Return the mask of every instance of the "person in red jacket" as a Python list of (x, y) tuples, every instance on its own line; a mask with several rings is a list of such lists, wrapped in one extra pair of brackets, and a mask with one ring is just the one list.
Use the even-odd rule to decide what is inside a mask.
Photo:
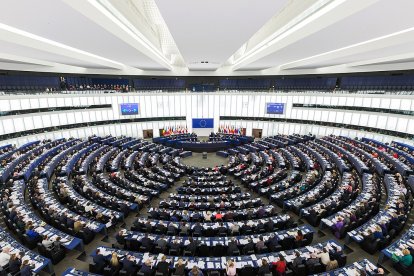
[(281, 276), (285, 276), (286, 274), (286, 266), (287, 266), (286, 262), (284, 258), (280, 253), (278, 257), (280, 259), (276, 262), (273, 262), (272, 264), (276, 271), (276, 275)]

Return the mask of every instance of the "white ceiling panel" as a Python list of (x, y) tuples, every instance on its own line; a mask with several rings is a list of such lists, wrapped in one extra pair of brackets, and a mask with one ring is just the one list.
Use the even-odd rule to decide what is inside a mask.
[(203, 61), (207, 61), (211, 63), (204, 66), (213, 69), (217, 67), (210, 64), (222, 64), (245, 42), (263, 26), (267, 21), (281, 10), (288, 1), (286, 0), (263, 0), (259, 1), (243, 0), (211, 0), (207, 1), (203, 0), (156, 0), (156, 3), (179, 49), (190, 69), (195, 67), (199, 69), (200, 65), (195, 66), (191, 64)]
[[(79, 13), (69, 6), (64, 3), (60, 0), (44, 0), (40, 1), (22, 0), (6, 0), (1, 2), (0, 24), (2, 23), (45, 38), (107, 58), (135, 67), (142, 69), (156, 69), (161, 67), (157, 63), (112, 35), (86, 17)], [(73, 63), (76, 65), (82, 66), (82, 64)]]
[[(368, 8), (361, 11), (321, 30), (283, 49), (247, 65), (244, 69), (263, 67), (267, 68), (279, 66), (285, 63), (291, 62), (338, 49), (400, 31), (409, 28), (414, 27), (411, 12), (414, 8), (414, 1), (410, 0), (399, 0), (397, 6), (395, 1), (380, 0)], [(319, 64), (314, 64), (311, 68), (317, 68)], [(363, 53), (359, 58), (365, 58)], [(345, 61), (350, 62), (350, 60)]]

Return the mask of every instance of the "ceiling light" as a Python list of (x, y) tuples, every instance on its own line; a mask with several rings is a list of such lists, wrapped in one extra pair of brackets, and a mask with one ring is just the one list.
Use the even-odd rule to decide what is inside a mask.
[(347, 0), (320, 0), (285, 25), (280, 28), (270, 36), (254, 47), (246, 53), (237, 58), (233, 60), (233, 66), (236, 66), (243, 62), (249, 58), (255, 55), (259, 52), (273, 45), (285, 37), (291, 34), (306, 25), (345, 2)]

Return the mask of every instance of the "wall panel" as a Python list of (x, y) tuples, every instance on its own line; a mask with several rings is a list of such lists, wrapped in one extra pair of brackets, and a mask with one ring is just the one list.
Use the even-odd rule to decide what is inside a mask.
[[(24, 109), (32, 109), (48, 107), (112, 104), (112, 108), (91, 110), (50, 112), (7, 116), (0, 116), (0, 134), (4, 134), (46, 127), (88, 122), (134, 118), (186, 116), (186, 120), (181, 123), (188, 126), (191, 132), (191, 118), (214, 118), (215, 131), (224, 123), (219, 121), (220, 116), (237, 116), (246, 117), (246, 121), (227, 121), (225, 124), (246, 127), (247, 134), (251, 134), (251, 128), (263, 128), (263, 135), (274, 135), (278, 133), (299, 132), (303, 134), (312, 130), (323, 135), (334, 133), (354, 133), (341, 129), (334, 129), (321, 126), (316, 126), (255, 121), (249, 121), (248, 117), (282, 118), (302, 120), (313, 120), (348, 124), (379, 128), (414, 134), (413, 118), (403, 115), (332, 109), (291, 108), (293, 103), (306, 103), (330, 105), (359, 106), (408, 110), (414, 111), (414, 100), (412, 96), (394, 95), (355, 95), (275, 93), (179, 93), (137, 94), (129, 93), (127, 94), (72, 95), (44, 95), (0, 96), (1, 111)], [(116, 127), (104, 128), (99, 126), (85, 130), (80, 130), (83, 136), (93, 130), (103, 135), (111, 130), (117, 132), (142, 136), (142, 129), (154, 128), (154, 135), (158, 135), (158, 129), (168, 125), (172, 126), (179, 123), (159, 122), (150, 122), (131, 125), (120, 128)], [(119, 103), (139, 103), (140, 111), (138, 116), (121, 116), (119, 110)], [(276, 102), (285, 103), (285, 115), (266, 114), (265, 105), (269, 102)], [(72, 130), (64, 130), (59, 135), (71, 135)]]

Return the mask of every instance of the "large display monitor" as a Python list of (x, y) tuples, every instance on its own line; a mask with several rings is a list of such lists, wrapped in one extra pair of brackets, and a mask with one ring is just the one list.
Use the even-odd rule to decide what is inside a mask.
[(121, 115), (138, 115), (139, 113), (139, 107), (138, 103), (121, 103), (120, 106)]
[(284, 108), (285, 104), (283, 103), (266, 103), (266, 113), (269, 114), (284, 114)]

